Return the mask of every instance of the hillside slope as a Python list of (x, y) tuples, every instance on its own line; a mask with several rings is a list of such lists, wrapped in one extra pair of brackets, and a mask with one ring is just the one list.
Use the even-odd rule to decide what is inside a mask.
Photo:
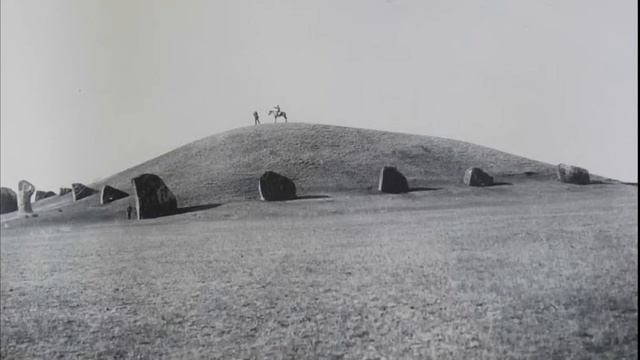
[(179, 204), (186, 206), (257, 198), (257, 179), (265, 170), (272, 170), (294, 179), (301, 195), (311, 195), (349, 191), (366, 191), (375, 188), (380, 168), (386, 165), (394, 165), (407, 176), (412, 187), (437, 186), (454, 186), (460, 183), (465, 169), (471, 166), (479, 166), (498, 176), (531, 171), (545, 177), (553, 175), (553, 166), (484, 147), (450, 139), (334, 126), (296, 123), (272, 124), (239, 128), (201, 139), (110, 177), (93, 186), (108, 184), (127, 191), (131, 190), (130, 179), (142, 173), (154, 173), (162, 177), (178, 198)]

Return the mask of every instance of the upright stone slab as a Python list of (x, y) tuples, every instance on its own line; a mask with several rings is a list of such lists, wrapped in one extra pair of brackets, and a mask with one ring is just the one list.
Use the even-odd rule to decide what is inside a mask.
[(28, 214), (33, 213), (31, 202), (31, 197), (34, 193), (35, 189), (34, 185), (25, 180), (21, 180), (18, 185), (18, 209), (19, 213), (24, 214)]
[(57, 195), (52, 191), (36, 191), (35, 196), (35, 201), (37, 201), (50, 197)]
[(62, 196), (68, 193), (72, 192), (72, 190), (71, 188), (61, 187), (59, 191), (59, 196)]
[(39, 200), (43, 199), (46, 192), (38, 190), (38, 191), (35, 192), (34, 201), (35, 202), (39, 201)]
[(588, 170), (580, 167), (563, 164), (559, 164), (557, 167), (557, 176), (559, 181), (565, 183), (569, 183), (583, 185), (590, 184), (590, 176)]
[(494, 184), (494, 180), (492, 176), (487, 173), (480, 168), (475, 167), (471, 167), (465, 171), (463, 181), (465, 185), (479, 187), (486, 186), (490, 186)]
[(12, 189), (4, 187), (0, 187), (0, 214), (4, 214), (18, 210), (18, 205), (16, 193)]
[(87, 197), (95, 193), (97, 191), (84, 185), (80, 183), (73, 183), (72, 186), (72, 192), (73, 200), (74, 202)]
[(271, 171), (267, 171), (260, 177), (258, 187), (261, 200), (268, 201), (275, 201), (292, 200), (297, 198), (296, 191), (296, 186), (292, 180), (282, 175)]
[(154, 218), (174, 214), (177, 212), (177, 201), (174, 195), (165, 184), (161, 178), (153, 174), (143, 174), (131, 180), (133, 185), (137, 218), (140, 219)]
[(124, 198), (129, 196), (129, 194), (120, 190), (115, 188), (108, 185), (104, 185), (101, 190), (100, 201), (100, 205), (106, 204), (119, 199)]
[(378, 190), (385, 193), (391, 193), (395, 194), (408, 192), (409, 190), (408, 182), (405, 176), (398, 171), (395, 167), (386, 166), (381, 169), (379, 180)]

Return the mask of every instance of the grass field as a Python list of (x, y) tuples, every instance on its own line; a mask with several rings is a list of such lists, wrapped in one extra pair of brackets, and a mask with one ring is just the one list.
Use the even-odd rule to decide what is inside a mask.
[(39, 218), (3, 222), (1, 242), (1, 358), (102, 358), (393, 359), (465, 359), (504, 358), (566, 359), (637, 358), (638, 262), (638, 187), (623, 185), (575, 186), (546, 181), (517, 181), (512, 185), (483, 188), (446, 187), (400, 195), (336, 192), (322, 193), (331, 197), (273, 203), (252, 201), (230, 202), (214, 208), (157, 219), (127, 222), (114, 209), (109, 216), (83, 216), (70, 210), (43, 212)]

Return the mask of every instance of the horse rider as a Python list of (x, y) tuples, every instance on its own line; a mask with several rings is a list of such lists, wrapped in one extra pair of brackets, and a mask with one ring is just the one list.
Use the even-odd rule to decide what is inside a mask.
[(255, 125), (259, 125), (260, 123), (259, 119), (259, 115), (257, 111), (254, 111), (253, 114), (254, 119), (254, 123)]
[(276, 105), (274, 108), (276, 112), (276, 115), (281, 113), (281, 110), (279, 105)]

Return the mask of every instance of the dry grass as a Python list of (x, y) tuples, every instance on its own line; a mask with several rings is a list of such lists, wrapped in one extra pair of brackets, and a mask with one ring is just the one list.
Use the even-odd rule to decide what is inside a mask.
[(1, 233), (1, 358), (288, 358), (365, 359), (558, 358), (637, 358), (638, 245), (637, 187), (618, 185), (574, 186), (536, 181), (487, 189), (452, 188), (399, 195), (332, 194), (333, 198), (275, 203), (245, 202), (227, 204), (214, 209), (147, 221), (124, 223), (97, 217), (70, 216), (67, 223), (58, 220), (68, 211), (33, 219), (31, 226), (10, 221)]

